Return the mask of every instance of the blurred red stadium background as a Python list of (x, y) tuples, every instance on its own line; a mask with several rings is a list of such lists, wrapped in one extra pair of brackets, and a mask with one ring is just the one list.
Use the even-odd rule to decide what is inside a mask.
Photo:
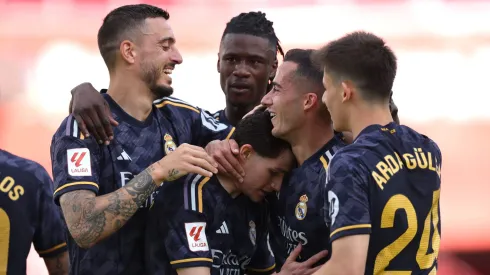
[[(486, 198), (490, 192), (489, 168), (490, 164), (490, 110), (485, 107), (485, 100), (490, 99), (485, 85), (481, 85), (483, 71), (488, 72), (490, 41), (490, 17), (480, 15), (490, 12), (489, 1), (448, 0), (435, 2), (371, 0), (342, 1), (326, 0), (264, 0), (242, 1), (210, 0), (206, 1), (190, 0), (144, 1), (168, 9), (171, 14), (171, 22), (184, 58), (180, 76), (174, 78), (176, 86), (185, 81), (184, 77), (193, 78), (195, 83), (176, 87), (176, 96), (213, 111), (223, 107), (224, 103), (215, 69), (215, 58), (224, 24), (233, 16), (243, 11), (264, 9), (274, 22), (276, 30), (286, 49), (294, 47), (315, 47), (348, 31), (363, 29), (375, 32), (385, 38), (399, 56), (400, 68), (394, 91), (402, 122), (432, 137), (440, 146), (443, 153), (443, 181), (441, 205), (443, 231), (439, 274), (490, 274), (490, 240), (490, 200)], [(0, 0), (0, 147), (40, 162), (50, 171), (49, 148), (52, 134), (67, 113), (70, 89), (83, 81), (92, 81), (98, 89), (107, 85), (107, 74), (96, 49), (96, 33), (103, 17), (111, 9), (129, 1), (69, 0)], [(35, 255), (30, 262), (30, 274), (45, 274), (38, 261)], [(309, 21), (313, 16), (320, 16), (318, 20)]]

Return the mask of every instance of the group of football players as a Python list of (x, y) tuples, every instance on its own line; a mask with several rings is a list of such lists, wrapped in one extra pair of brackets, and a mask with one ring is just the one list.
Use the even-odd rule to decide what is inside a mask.
[[(228, 22), (221, 38), (217, 67), (227, 107), (213, 114), (173, 97), (171, 72), (182, 61), (169, 20), (169, 13), (155, 6), (140, 4), (120, 6), (108, 14), (98, 32), (98, 47), (111, 75), (108, 90), (97, 91), (87, 82), (72, 89), (71, 114), (62, 122), (52, 139), (51, 150), (54, 184), (45, 170), (36, 163), (0, 150), (0, 274), (25, 274), (27, 255), (32, 241), (51, 274), (198, 274), (390, 274), (436, 274), (441, 227), (439, 203), (442, 152), (432, 140), (399, 123), (396, 106), (392, 99), (392, 89), (397, 67), (396, 57), (382, 39), (370, 33), (355, 32), (330, 42), (320, 49), (292, 49), (284, 53), (270, 21), (260, 12), (241, 13)], [(280, 66), (278, 55), (284, 56)]]

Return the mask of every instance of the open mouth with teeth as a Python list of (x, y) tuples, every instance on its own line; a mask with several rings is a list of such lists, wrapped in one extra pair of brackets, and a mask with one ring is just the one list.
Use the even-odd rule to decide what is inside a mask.
[(271, 120), (276, 117), (276, 113), (269, 111)]
[(168, 68), (166, 68), (162, 71), (167, 75), (168, 75), (172, 74), (173, 70), (174, 69)]

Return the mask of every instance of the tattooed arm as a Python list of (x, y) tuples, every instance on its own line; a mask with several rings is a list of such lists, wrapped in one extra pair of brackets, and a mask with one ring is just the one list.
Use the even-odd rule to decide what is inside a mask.
[(103, 239), (109, 236), (121, 228), (133, 215), (157, 187), (161, 180), (155, 181), (152, 177), (152, 172), (154, 172), (157, 164), (153, 164), (135, 177), (127, 184), (123, 187), (111, 193), (97, 197), (92, 191), (82, 190), (73, 191), (62, 195), (60, 199), (60, 204), (70, 233), (79, 246), (83, 248), (89, 248)]
[(173, 152), (152, 165), (136, 176), (125, 186), (109, 194), (97, 196), (90, 190), (78, 190), (63, 194), (60, 199), (60, 204), (70, 233), (79, 246), (83, 248), (89, 248), (119, 230), (133, 215), (162, 181), (170, 181), (175, 180), (189, 173), (196, 173), (208, 177), (217, 172), (216, 165), (210, 156), (200, 147), (186, 144), (182, 144)]
[(68, 275), (69, 273), (69, 261), (68, 252), (66, 251), (64, 252), (59, 254), (53, 257), (45, 258), (44, 259), (47, 268), (50, 275)]

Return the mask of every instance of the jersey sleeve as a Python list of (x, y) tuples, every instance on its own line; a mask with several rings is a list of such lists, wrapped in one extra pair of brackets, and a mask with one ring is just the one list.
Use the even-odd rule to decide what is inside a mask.
[(199, 112), (199, 116), (195, 116), (194, 124), (192, 128), (196, 130), (195, 138), (195, 144), (201, 146), (206, 146), (210, 142), (214, 140), (220, 140), (229, 139), (232, 135), (236, 128), (222, 123), (215, 119), (212, 114), (207, 111), (198, 108)]
[[(205, 201), (205, 191), (202, 187), (210, 179), (197, 177), (188, 177), (188, 179), (179, 189), (183, 191), (164, 194), (159, 200), (163, 199), (168, 201), (164, 205), (160, 204), (160, 209), (152, 209), (153, 213), (157, 213), (158, 236), (163, 236), (162, 242), (158, 246), (163, 245), (169, 262), (173, 269), (189, 268), (194, 267), (207, 267), (211, 268), (213, 260), (212, 254), (208, 239), (209, 233), (208, 221), (210, 216), (204, 213), (208, 213), (209, 206)], [(163, 259), (155, 259), (158, 261)]]
[(246, 268), (248, 274), (272, 274), (275, 270), (276, 265), (275, 264), (275, 258), (269, 243), (269, 235), (268, 233), (262, 234), (261, 238), (257, 241), (257, 245), (256, 250), (250, 262)]
[(99, 189), (99, 175), (100, 149), (93, 138), (85, 138), (78, 129), (78, 125), (75, 119), (70, 115), (60, 128), (53, 139), (51, 146), (51, 157), (55, 190), (54, 191), (54, 200), (59, 205), (59, 198), (66, 193), (77, 190), (89, 190), (97, 194)]
[(221, 123), (209, 112), (197, 107), (193, 106), (186, 102), (176, 98), (170, 97), (165, 97), (154, 102), (155, 106), (165, 113), (167, 116), (171, 116), (173, 120), (181, 122), (178, 131), (186, 134), (191, 137), (189, 141), (185, 141), (197, 146), (205, 146), (210, 142), (214, 140), (222, 140), (231, 137), (235, 129), (234, 127)]
[(53, 201), (53, 183), (47, 172), (43, 167), (39, 166), (35, 175), (40, 184), (37, 209), (38, 213), (37, 217), (38, 219), (33, 238), (33, 243), (36, 250), (41, 257), (47, 257), (47, 258), (55, 256), (67, 250), (67, 246), (65, 241), (64, 226), (62, 222), (60, 210)]
[(369, 208), (368, 185), (369, 174), (367, 170), (363, 170), (361, 164), (356, 160), (359, 156), (355, 157), (347, 153), (338, 152), (333, 158), (330, 163), (327, 172), (327, 177), (324, 197), (327, 204), (324, 208), (329, 212), (325, 216), (330, 229), (330, 242), (345, 236), (371, 233), (371, 221)]
[(169, 219), (167, 216), (166, 227), (169, 229), (165, 233), (165, 246), (171, 266), (175, 269), (195, 267), (200, 267), (202, 266), (211, 268), (212, 264), (212, 256), (206, 234), (207, 224), (205, 214), (194, 211), (185, 209), (182, 209)]

